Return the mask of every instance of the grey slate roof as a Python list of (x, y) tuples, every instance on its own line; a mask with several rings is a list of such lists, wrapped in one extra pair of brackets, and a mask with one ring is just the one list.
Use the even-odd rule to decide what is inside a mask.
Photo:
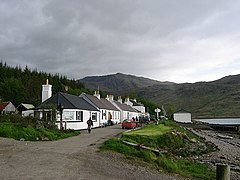
[(128, 105), (123, 103), (117, 102), (119, 101), (114, 101), (117, 106), (124, 111), (135, 112), (137, 112), (135, 109)]
[(111, 110), (119, 111), (113, 104), (106, 99), (101, 99), (102, 103), (103, 103)]
[(98, 99), (98, 98), (92, 95), (86, 94), (84, 93), (80, 95), (80, 97), (83, 96), (87, 97), (89, 100), (99, 108), (101, 109), (105, 109), (119, 111), (112, 103), (107, 100), (103, 98)]
[(34, 109), (42, 109), (48, 107), (49, 109), (49, 106), (54, 105), (58, 106), (60, 103), (62, 104), (64, 109), (78, 109), (94, 111), (98, 111), (97, 108), (96, 108), (89, 103), (81, 97), (68, 94), (60, 92), (59, 92), (45, 101), (37, 107)]
[(92, 95), (86, 94), (84, 93), (83, 95), (85, 96), (94, 104), (99, 108), (102, 109), (110, 109), (106, 106), (108, 105), (106, 105), (102, 102), (96, 97)]

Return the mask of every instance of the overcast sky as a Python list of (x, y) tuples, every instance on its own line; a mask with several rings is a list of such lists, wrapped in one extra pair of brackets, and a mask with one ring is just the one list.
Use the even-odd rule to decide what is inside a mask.
[(240, 74), (240, 0), (234, 0), (34, 0), (0, 0), (0, 58), (9, 65), (14, 67), (18, 65), (24, 68), (26, 65), (30, 68), (52, 73), (59, 73), (70, 78), (79, 79), (87, 76), (112, 74), (118, 72), (151, 78), (161, 81), (170, 81), (179, 83), (215, 80), (227, 75)]

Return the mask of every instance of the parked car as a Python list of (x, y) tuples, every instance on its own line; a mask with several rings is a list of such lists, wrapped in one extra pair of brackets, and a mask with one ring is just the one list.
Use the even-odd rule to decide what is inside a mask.
[(142, 116), (141, 118), (141, 122), (144, 123), (149, 123), (150, 121), (150, 117), (148, 116)]
[(126, 119), (128, 120), (124, 120), (122, 123), (122, 129), (132, 129), (137, 127), (137, 124), (134, 120), (130, 119)]

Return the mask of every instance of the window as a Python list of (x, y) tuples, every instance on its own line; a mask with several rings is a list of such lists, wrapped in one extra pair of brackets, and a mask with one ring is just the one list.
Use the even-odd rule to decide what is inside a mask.
[(72, 111), (64, 111), (63, 114), (63, 119), (66, 120), (74, 120), (74, 112)]
[(94, 112), (92, 114), (92, 121), (97, 121), (97, 114), (98, 113)]
[(83, 122), (83, 111), (76, 111), (76, 120)]

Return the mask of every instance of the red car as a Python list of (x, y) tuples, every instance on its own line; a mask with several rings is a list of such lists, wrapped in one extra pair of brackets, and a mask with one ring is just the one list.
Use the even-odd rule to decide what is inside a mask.
[(122, 129), (125, 129), (123, 128), (128, 129), (136, 128), (137, 127), (137, 123), (133, 120), (124, 120), (122, 123)]

